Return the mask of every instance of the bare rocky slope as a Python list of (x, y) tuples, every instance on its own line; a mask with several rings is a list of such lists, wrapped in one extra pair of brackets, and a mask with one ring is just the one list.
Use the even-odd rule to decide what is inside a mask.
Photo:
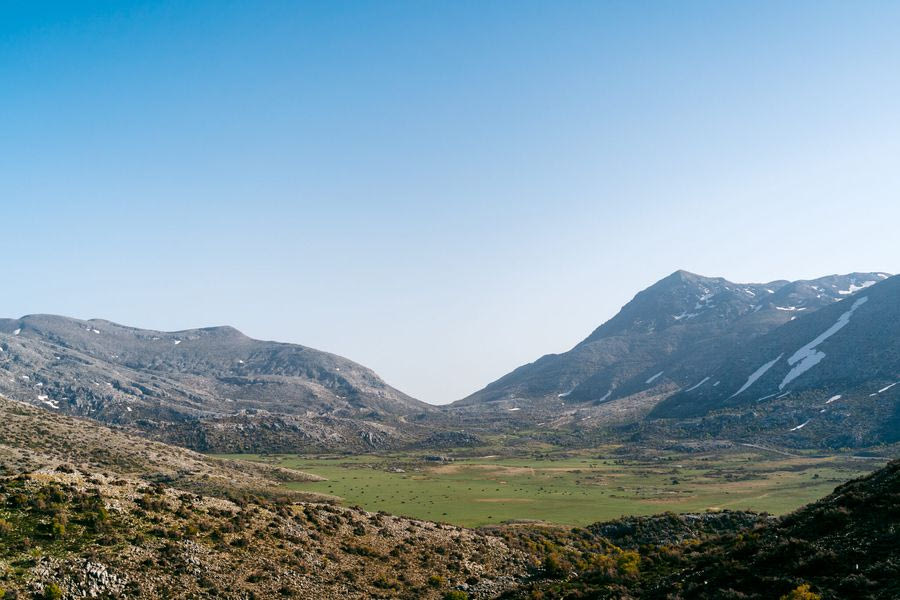
[(614, 317), (568, 353), (548, 356), (522, 367), (475, 394), (450, 406), (449, 412), (471, 428), (542, 428), (556, 431), (563, 443), (596, 443), (602, 438), (707, 440), (717, 438), (810, 447), (860, 447), (900, 440), (900, 394), (900, 350), (900, 278), (881, 273), (858, 273), (790, 283), (738, 284), (679, 271), (640, 293)]
[(103, 426), (87, 419), (69, 417), (0, 397), (0, 475), (20, 474), (43, 470), (65, 472), (79, 471), (115, 474), (152, 483), (162, 483), (209, 495), (258, 496), (284, 495), (307, 499), (314, 495), (287, 493), (282, 486), (284, 482), (317, 480), (316, 476), (297, 471), (258, 464), (219, 460), (185, 449), (131, 435), (124, 431)]
[(580, 402), (604, 402), (668, 383), (686, 388), (709, 373), (712, 365), (722, 364), (728, 349), (774, 329), (799, 316), (829, 305), (888, 277), (884, 273), (856, 273), (795, 282), (775, 281), (763, 284), (744, 284), (696, 275), (685, 271), (677, 271), (638, 294), (611, 319), (599, 327), (568, 353), (544, 356), (533, 363), (521, 367), (454, 405), (460, 407), (524, 400)]
[(715, 428), (725, 432), (755, 428), (772, 432), (768, 439), (787, 445), (861, 446), (900, 441), (900, 287), (900, 277), (892, 277), (829, 306), (790, 322), (729, 352), (723, 364), (708, 372), (708, 382), (679, 391), (657, 404), (648, 417), (677, 424), (687, 432), (701, 424), (707, 432)]
[(125, 425), (153, 437), (197, 449), (222, 451), (324, 449), (334, 448), (359, 449), (382, 447), (407, 441), (416, 429), (414, 423), (435, 410), (389, 386), (369, 369), (341, 357), (302, 346), (252, 339), (227, 326), (172, 332), (142, 330), (99, 320), (85, 321), (50, 315), (34, 315), (0, 322), (0, 394), (62, 413), (85, 416), (110, 424)]
[(855, 273), (806, 281), (739, 284), (678, 271), (638, 294), (616, 315), (567, 353), (543, 357), (449, 407), (434, 407), (418, 401), (387, 385), (373, 371), (340, 357), (301, 346), (254, 340), (227, 326), (167, 333), (126, 327), (99, 320), (86, 321), (43, 315), (0, 321), (0, 393), (56, 413), (84, 416), (155, 439), (206, 452), (343, 452), (480, 445), (483, 438), (499, 433), (527, 434), (559, 445), (591, 445), (612, 439), (643, 441), (706, 440), (806, 447), (861, 447), (900, 441), (899, 348), (900, 278), (881, 273)]

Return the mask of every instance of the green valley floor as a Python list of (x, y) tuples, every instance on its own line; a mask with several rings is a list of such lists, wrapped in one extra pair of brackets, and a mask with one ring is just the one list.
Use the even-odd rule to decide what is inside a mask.
[(538, 452), (528, 456), (481, 455), (456, 458), (429, 456), (421, 452), (355, 456), (252, 455), (220, 455), (224, 458), (260, 462), (296, 469), (324, 477), (324, 481), (288, 483), (289, 488), (338, 496), (344, 505), (470, 527), (514, 521), (540, 521), (569, 525), (584, 525), (628, 515), (646, 515), (664, 512), (690, 512), (723, 509), (760, 511), (780, 515), (827, 495), (840, 483), (869, 472), (887, 463), (886, 459), (840, 455), (789, 455), (750, 448), (713, 454), (648, 452), (638, 457), (620, 458), (614, 446), (586, 451)]

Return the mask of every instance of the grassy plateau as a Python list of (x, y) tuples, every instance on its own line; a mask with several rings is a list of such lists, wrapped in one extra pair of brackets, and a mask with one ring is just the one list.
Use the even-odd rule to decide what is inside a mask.
[(223, 458), (260, 462), (292, 468), (324, 477), (325, 481), (288, 483), (285, 487), (337, 496), (348, 506), (471, 527), (514, 521), (540, 521), (569, 525), (583, 525), (630, 515), (727, 509), (745, 509), (782, 515), (828, 494), (838, 484), (880, 467), (887, 461), (862, 459), (843, 455), (784, 455), (751, 449), (714, 454), (653, 454), (632, 458), (618, 458), (612, 447), (573, 452), (541, 452), (528, 456), (474, 456), (435, 460), (420, 452), (348, 456), (260, 455), (219, 455)]

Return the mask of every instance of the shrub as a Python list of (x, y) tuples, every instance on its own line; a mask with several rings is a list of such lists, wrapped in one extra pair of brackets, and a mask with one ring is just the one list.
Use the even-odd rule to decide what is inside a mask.
[(452, 590), (445, 593), (442, 600), (468, 600), (469, 597), (467, 593), (459, 590)]
[(372, 583), (372, 585), (378, 588), (383, 589), (396, 589), (400, 587), (396, 582), (392, 581), (383, 575), (379, 575)]
[(557, 553), (549, 553), (544, 559), (542, 566), (546, 576), (552, 578), (556, 578), (564, 576), (566, 573), (566, 569)]
[(59, 600), (63, 597), (63, 593), (61, 589), (56, 583), (51, 583), (44, 587), (43, 596), (44, 600)]
[(66, 530), (66, 522), (64, 518), (57, 518), (52, 522), (51, 529), (51, 534), (54, 539), (61, 539), (65, 536)]
[(786, 595), (781, 596), (780, 600), (821, 600), (821, 596), (818, 594), (811, 591), (809, 584), (802, 584)]

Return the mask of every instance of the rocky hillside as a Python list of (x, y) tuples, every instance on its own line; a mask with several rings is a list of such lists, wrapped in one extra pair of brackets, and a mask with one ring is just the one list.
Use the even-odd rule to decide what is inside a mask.
[(467, 598), (490, 598), (513, 586), (526, 570), (529, 558), (522, 552), (511, 548), (498, 537), (471, 530), (333, 506), (328, 504), (223, 500), (121, 478), (77, 471), (70, 473), (44, 472), (0, 479), (0, 587), (12, 598), (304, 598), (337, 599), (410, 598), (439, 599), (458, 586), (467, 590)]
[(287, 491), (278, 484), (312, 477), (295, 471), (247, 463), (221, 461), (98, 425), (92, 421), (57, 414), (0, 398), (0, 598), (325, 598), (440, 598), (462, 587), (470, 598), (491, 598), (517, 584), (536, 560), (492, 534), (335, 506), (328, 497)]
[[(153, 483), (166, 483), (184, 490), (219, 496), (275, 496), (290, 495), (281, 485), (286, 482), (316, 480), (316, 476), (288, 469), (274, 468), (266, 465), (219, 460), (188, 450), (141, 438), (117, 429), (108, 428), (86, 419), (69, 417), (0, 397), (0, 476), (43, 471), (67, 473), (76, 471), (109, 473)], [(311, 497), (305, 493), (295, 497)]]
[(646, 441), (672, 439), (722, 439), (800, 447), (860, 447), (900, 441), (900, 387), (892, 385), (900, 380), (900, 278), (881, 273), (825, 277), (811, 281), (745, 285), (678, 272), (637, 295), (621, 312), (568, 353), (550, 356), (520, 368), (476, 394), (451, 406), (448, 410), (475, 432), (479, 428), (552, 429), (560, 443), (589, 444), (613, 437)]
[(370, 448), (405, 441), (412, 426), (406, 424), (434, 410), (384, 383), (374, 372), (339, 356), (296, 345), (254, 340), (227, 326), (174, 332), (140, 330), (100, 320), (85, 321), (49, 315), (35, 315), (13, 320), (0, 320), (0, 393), (56, 412), (86, 416), (108, 424), (126, 425), (155, 437), (203, 450), (252, 450), (256, 439), (271, 449)]
[(826, 444), (834, 446), (853, 446), (900, 441), (900, 334), (900, 277), (892, 277), (836, 303), (790, 322), (729, 352), (724, 363), (705, 373), (706, 381), (677, 392), (657, 404), (650, 414), (650, 418), (690, 423), (702, 418), (707, 428), (717, 423), (726, 429), (756, 428), (772, 431), (782, 444)]
[(0, 400), (0, 590), (3, 598), (323, 598), (487, 599), (492, 598), (826, 598), (897, 598), (900, 557), (900, 462), (894, 462), (870, 476), (841, 486), (827, 498), (784, 518), (730, 512), (626, 518), (581, 529), (516, 523), (476, 530), (336, 506), (324, 498), (278, 493), (277, 482), (306, 476), (300, 473), (240, 463), (225, 463), (98, 425), (94, 421), (55, 414), (14, 401)]
[(709, 374), (712, 365), (721, 366), (728, 349), (766, 333), (800, 315), (830, 305), (886, 278), (886, 273), (856, 273), (795, 282), (778, 281), (762, 284), (744, 284), (677, 271), (638, 294), (611, 319), (567, 353), (545, 356), (533, 363), (523, 366), (457, 403), (456, 407), (469, 407), (493, 403), (505, 406), (511, 402), (533, 400), (600, 403), (667, 385), (686, 388)]

